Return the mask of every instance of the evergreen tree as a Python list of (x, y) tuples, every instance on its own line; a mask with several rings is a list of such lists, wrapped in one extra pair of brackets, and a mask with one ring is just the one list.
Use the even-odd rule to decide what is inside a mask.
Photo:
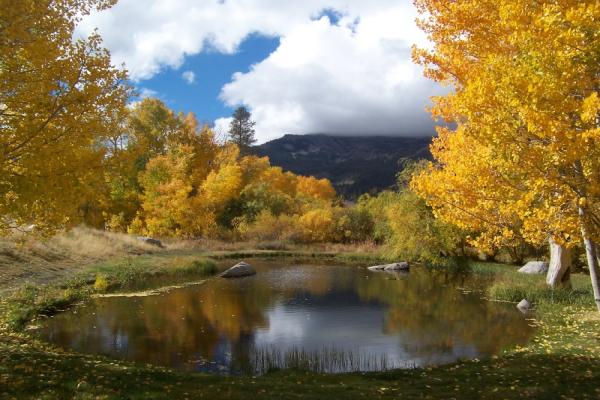
[(233, 119), (230, 124), (229, 131), (229, 141), (235, 144), (239, 147), (241, 154), (248, 154), (249, 152), (250, 146), (256, 142), (254, 126), (257, 123), (251, 120), (251, 113), (243, 106), (241, 106), (236, 109), (232, 115)]

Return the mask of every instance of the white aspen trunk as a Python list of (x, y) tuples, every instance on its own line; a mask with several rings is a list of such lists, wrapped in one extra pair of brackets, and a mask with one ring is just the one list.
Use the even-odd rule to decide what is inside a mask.
[(585, 248), (588, 265), (595, 303), (599, 312), (600, 312), (600, 283), (598, 279), (598, 255), (596, 246), (592, 239), (588, 236), (584, 220), (585, 214), (584, 208), (579, 207), (579, 214), (582, 220), (581, 223), (581, 228), (583, 240)]
[(571, 251), (567, 248), (557, 243), (551, 238), (549, 239), (550, 249), (550, 259), (548, 272), (546, 277), (546, 281), (549, 286), (553, 288), (558, 287), (570, 287), (571, 285), (570, 277), (571, 259)]

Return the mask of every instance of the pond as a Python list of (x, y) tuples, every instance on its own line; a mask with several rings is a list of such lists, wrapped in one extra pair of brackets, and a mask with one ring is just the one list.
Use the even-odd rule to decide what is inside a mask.
[(408, 274), (373, 272), (358, 267), (267, 261), (253, 261), (258, 275), (237, 279), (211, 278), (202, 284), (181, 288), (154, 296), (97, 298), (82, 306), (47, 319), (37, 333), (44, 339), (68, 349), (185, 370), (230, 374), (249, 373), (258, 374), (274, 368), (300, 367), (320, 372), (368, 371), (442, 364), (462, 359), (480, 358), (496, 354), (515, 344), (525, 344), (535, 331), (512, 304), (489, 302), (482, 299), (479, 291), (464, 288), (483, 289), (487, 283), (485, 278), (414, 267)]

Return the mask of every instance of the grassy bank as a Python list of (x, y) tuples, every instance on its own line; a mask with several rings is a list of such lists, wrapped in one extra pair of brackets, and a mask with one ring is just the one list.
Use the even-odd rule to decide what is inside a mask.
[(25, 284), (38, 285), (61, 283), (78, 274), (84, 274), (99, 264), (111, 265), (129, 259), (147, 266), (146, 260), (160, 261), (163, 257), (178, 255), (183, 257), (200, 255), (217, 259), (270, 258), (280, 257), (309, 259), (313, 258), (328, 259), (343, 262), (376, 262), (384, 258), (380, 248), (370, 243), (347, 245), (339, 244), (296, 245), (283, 242), (238, 242), (234, 243), (211, 240), (163, 240), (164, 248), (161, 248), (147, 244), (129, 235), (79, 227), (51, 238), (43, 240), (34, 237), (17, 235), (0, 239), (0, 295), (12, 292)]
[(132, 257), (98, 263), (78, 272), (61, 282), (45, 285), (35, 285), (27, 284), (22, 286), (0, 301), (0, 318), (7, 328), (16, 331), (22, 330), (28, 323), (33, 323), (38, 317), (51, 315), (79, 302), (87, 300), (94, 294), (130, 288), (134, 288), (152, 278), (186, 276), (204, 277), (217, 273), (217, 267), (214, 261), (196, 256), (169, 256), (166, 252), (159, 255)]
[(67, 279), (91, 265), (102, 261), (132, 257), (143, 254), (156, 254), (166, 250), (145, 243), (129, 235), (96, 230), (84, 227), (80, 227), (47, 239), (36, 238), (29, 235), (15, 235), (8, 237), (0, 238), (0, 293), (10, 291), (26, 283), (35, 284), (44, 284)]
[(201, 250), (184, 247), (162, 252), (99, 262), (82, 269), (71, 277), (51, 285), (22, 288), (0, 302), (0, 398), (86, 399), (91, 398), (113, 399), (186, 398), (240, 399), (249, 397), (265, 399), (296, 398), (318, 399), (328, 397), (339, 399), (362, 398), (430, 398), (434, 399), (469, 398), (513, 399), (520, 398), (545, 399), (569, 398), (578, 399), (598, 399), (600, 394), (600, 318), (593, 308), (588, 276), (573, 275), (573, 291), (563, 293), (544, 288), (542, 276), (525, 276), (516, 273), (514, 266), (480, 263), (471, 266), (474, 273), (485, 274), (493, 281), (485, 295), (491, 299), (502, 301), (517, 301), (524, 297), (534, 302), (536, 313), (531, 316), (531, 323), (538, 326), (538, 333), (528, 345), (511, 349), (499, 356), (484, 360), (466, 361), (439, 367), (364, 374), (323, 375), (292, 370), (272, 372), (260, 377), (225, 377), (179, 372), (154, 366), (118, 361), (100, 356), (79, 354), (65, 351), (35, 339), (21, 328), (39, 315), (55, 312), (96, 293), (127, 288), (138, 282), (161, 276), (214, 274), (216, 265), (206, 257), (225, 260), (282, 257), (307, 260), (316, 259), (335, 262), (348, 261), (362, 264), (381, 261), (379, 254), (361, 253), (337, 253), (323, 249), (316, 251), (305, 249), (273, 250)]

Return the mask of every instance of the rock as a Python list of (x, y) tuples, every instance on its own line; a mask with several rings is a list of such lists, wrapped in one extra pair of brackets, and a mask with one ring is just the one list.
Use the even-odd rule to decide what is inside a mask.
[(160, 240), (149, 237), (142, 236), (138, 236), (137, 239), (147, 244), (148, 244), (162, 248), (163, 247), (164, 247), (161, 241)]
[(522, 273), (531, 274), (546, 274), (550, 265), (546, 262), (542, 261), (530, 261), (518, 270), (518, 272)]
[(244, 262), (241, 262), (223, 272), (220, 276), (224, 278), (232, 278), (250, 276), (256, 274), (256, 271), (248, 264)]
[(404, 262), (399, 262), (390, 264), (380, 265), (369, 267), (368, 268), (369, 270), (374, 271), (405, 271), (409, 269), (409, 266), (407, 262), (403, 261)]
[(523, 299), (517, 304), (517, 308), (522, 312), (525, 313), (531, 310), (532, 306), (530, 302), (528, 300), (524, 299)]

